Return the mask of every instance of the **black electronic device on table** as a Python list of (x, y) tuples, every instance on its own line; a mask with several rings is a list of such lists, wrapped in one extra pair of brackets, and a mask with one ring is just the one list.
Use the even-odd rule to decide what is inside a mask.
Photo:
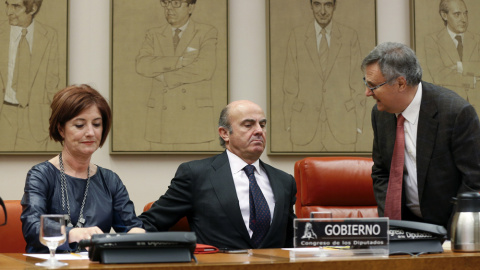
[(145, 233), (115, 233), (99, 234), (93, 235), (90, 240), (81, 240), (78, 245), (82, 248), (89, 247), (89, 260), (96, 261), (107, 264), (114, 263), (147, 263), (170, 262), (189, 262), (195, 258), (193, 254), (196, 246), (196, 236), (194, 232), (149, 232)]
[(389, 255), (400, 254), (412, 254), (435, 253), (443, 253), (442, 243), (447, 239), (447, 230), (442, 226), (426, 223), (401, 220), (389, 220)]

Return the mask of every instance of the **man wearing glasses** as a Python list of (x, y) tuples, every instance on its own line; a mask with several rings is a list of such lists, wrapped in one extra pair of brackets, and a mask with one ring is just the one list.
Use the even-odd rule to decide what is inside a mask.
[(422, 70), (414, 52), (404, 44), (388, 42), (379, 45), (363, 60), (362, 68), (364, 72), (365, 94), (376, 101), (371, 114), (374, 137), (372, 155), (374, 163), (372, 170), (374, 192), (378, 206), (379, 215), (397, 219), (425, 222), (448, 227), (453, 207), (451, 198), (462, 192), (480, 190), (480, 124), (475, 108), (453, 91), (422, 81)]
[(162, 150), (169, 146), (168, 150), (178, 150), (175, 145), (182, 144), (190, 144), (189, 148), (197, 147), (204, 150), (216, 137), (214, 132), (215, 127), (213, 111), (213, 105), (211, 89), (211, 79), (215, 71), (216, 59), (217, 29), (209, 25), (197, 23), (190, 18), (195, 8), (196, 0), (160, 0), (160, 4), (164, 9), (164, 14), (168, 24), (148, 30), (144, 41), (136, 58), (136, 70), (138, 74), (152, 79), (152, 87), (147, 104), (147, 123), (145, 139), (150, 142), (152, 150)]
[(358, 78), (362, 76), (359, 68), (361, 60), (360, 45), (356, 31), (333, 20), (336, 4), (336, 0), (311, 0), (310, 3), (314, 18), (308, 23), (294, 29), (290, 35), (288, 44), (283, 85), (284, 97), (283, 107), (286, 131), (290, 131), (290, 137), (294, 151), (322, 152), (329, 151), (355, 151), (358, 135), (362, 133), (365, 110), (365, 98), (362, 85)]

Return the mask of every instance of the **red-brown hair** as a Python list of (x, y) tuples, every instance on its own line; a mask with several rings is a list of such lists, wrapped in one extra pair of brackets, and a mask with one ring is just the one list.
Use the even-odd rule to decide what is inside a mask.
[(49, 130), (50, 138), (57, 142), (63, 143), (64, 139), (60, 134), (59, 127), (64, 128), (66, 123), (78, 115), (83, 111), (88, 108), (95, 105), (99, 110), (102, 117), (102, 126), (103, 124), (102, 137), (100, 143), (100, 147), (103, 146), (111, 127), (112, 115), (110, 107), (107, 102), (100, 93), (88, 85), (84, 84), (80, 85), (71, 85), (56, 93), (51, 104), (51, 110), (52, 112), (49, 121)]

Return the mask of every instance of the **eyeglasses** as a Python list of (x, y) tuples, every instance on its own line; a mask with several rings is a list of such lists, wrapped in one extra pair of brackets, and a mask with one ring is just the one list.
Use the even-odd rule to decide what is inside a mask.
[(177, 8), (181, 7), (182, 3), (188, 3), (187, 1), (183, 0), (161, 0), (160, 2), (162, 7), (167, 7), (169, 3), (170, 3), (173, 8)]
[(375, 90), (379, 88), (387, 83), (387, 81), (384, 82), (380, 84), (373, 87), (370, 87), (366, 81), (364, 76), (363, 78), (363, 81), (366, 87), (371, 90), (372, 93), (374, 93), (374, 89)]

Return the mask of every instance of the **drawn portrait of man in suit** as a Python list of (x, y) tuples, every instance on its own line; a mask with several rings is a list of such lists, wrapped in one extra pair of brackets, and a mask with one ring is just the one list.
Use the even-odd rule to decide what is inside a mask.
[(480, 92), (476, 84), (477, 79), (480, 75), (480, 36), (479, 34), (468, 31), (468, 10), (464, 0), (441, 0), (439, 6), (439, 13), (444, 23), (445, 27), (439, 31), (430, 35), (425, 38), (425, 50), (427, 66), (434, 83), (454, 90), (473, 105), (477, 111), (480, 109)]
[[(66, 57), (61, 58), (59, 52), (58, 30), (37, 20), (37, 16), (42, 6), (42, 0), (6, 0), (4, 10), (7, 20), (0, 22), (0, 81), (2, 89), (2, 99), (0, 106), (0, 151), (11, 152), (29, 152), (55, 150), (59, 145), (49, 141), (48, 131), (50, 111), (50, 104), (54, 94), (65, 85)], [(57, 8), (62, 11), (67, 11), (66, 6), (61, 4)]]
[[(480, 6), (478, 1), (460, 0), (437, 0), (424, 2), (418, 1), (417, 7), (422, 15), (418, 15), (416, 27), (418, 37), (416, 47), (416, 51), (419, 56), (420, 62), (424, 67), (425, 79), (439, 85), (453, 90), (472, 104), (478, 113), (480, 106), (480, 90), (477, 82), (480, 75), (480, 37), (477, 26), (479, 21), (475, 16), (469, 16), (479, 11)], [(432, 27), (427, 28), (431, 21), (435, 22)], [(424, 8), (427, 12), (421, 12)], [(428, 25), (423, 27), (422, 23)], [(435, 16), (432, 20), (430, 16)]]
[[(217, 144), (217, 138), (214, 132), (216, 112), (226, 103), (217, 92), (222, 90), (226, 92), (226, 88), (218, 88), (214, 92), (213, 85), (219, 80), (214, 77), (225, 71), (219, 69), (227, 66), (219, 65), (219, 61), (226, 62), (223, 46), (223, 31), (219, 34), (218, 26), (210, 23), (204, 23), (202, 17), (194, 15), (202, 6), (216, 4), (224, 5), (220, 1), (192, 0), (155, 0), (153, 5), (160, 18), (153, 27), (142, 27), (143, 35), (134, 59), (135, 72), (139, 82), (144, 86), (142, 95), (146, 97), (142, 102), (145, 112), (145, 127), (135, 131), (143, 134), (143, 139), (146, 143), (145, 150), (150, 151), (206, 151), (219, 150)], [(121, 147), (130, 147), (124, 143)]]
[[(337, 17), (337, 6), (342, 5), (349, 6), (346, 1), (326, 0), (308, 0), (310, 13), (305, 23), (298, 24), (288, 33), (288, 37), (281, 88), (283, 93), (282, 112), (284, 116), (283, 121), (283, 126), (289, 137), (293, 152), (355, 152), (362, 148), (368, 151), (367, 147), (372, 145), (367, 139), (367, 146), (361, 143), (359, 139), (364, 131), (368, 133), (370, 128), (366, 119), (366, 100), (364, 94), (365, 88), (362, 82), (362, 74), (359, 68), (363, 54), (359, 37), (358, 31), (345, 23), (345, 14)], [(375, 40), (374, 33), (370, 44), (374, 45)]]

